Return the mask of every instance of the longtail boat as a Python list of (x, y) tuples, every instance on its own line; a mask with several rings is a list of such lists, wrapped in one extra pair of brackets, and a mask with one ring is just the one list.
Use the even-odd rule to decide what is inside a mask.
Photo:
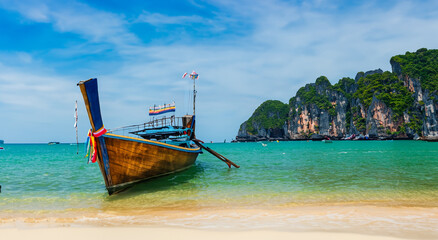
[(101, 114), (98, 92), (98, 86), (96, 77), (78, 83), (83, 97), (92, 129), (89, 134), (90, 140), (93, 144), (94, 153), (105, 182), (109, 195), (119, 192), (139, 182), (165, 175), (178, 172), (186, 169), (193, 165), (199, 153), (202, 153), (201, 147), (192, 141), (195, 137), (195, 115), (186, 115), (180, 118), (173, 117), (158, 119), (142, 124), (129, 126), (107, 131), (104, 126)]

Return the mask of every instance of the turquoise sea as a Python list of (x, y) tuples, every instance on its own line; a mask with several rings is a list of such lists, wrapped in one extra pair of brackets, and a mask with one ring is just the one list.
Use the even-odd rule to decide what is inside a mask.
[(381, 221), (380, 226), (393, 226), (395, 221), (396, 227), (415, 232), (416, 225), (423, 230), (427, 228), (433, 234), (438, 234), (438, 177), (438, 143), (415, 141), (336, 141), (332, 143), (297, 141), (293, 142), (267, 142), (265, 147), (260, 143), (215, 143), (207, 145), (240, 165), (240, 169), (229, 169), (225, 164), (206, 152), (198, 157), (196, 164), (187, 171), (142, 183), (118, 195), (108, 196), (97, 164), (87, 164), (82, 143), (79, 147), (79, 155), (75, 154), (78, 146), (67, 144), (51, 145), (43, 144), (5, 144), (0, 152), (0, 224), (16, 224), (23, 222), (118, 225), (122, 224), (165, 225), (207, 228), (218, 227), (230, 228), (235, 226), (257, 228), (336, 229), (340, 227), (355, 228)]

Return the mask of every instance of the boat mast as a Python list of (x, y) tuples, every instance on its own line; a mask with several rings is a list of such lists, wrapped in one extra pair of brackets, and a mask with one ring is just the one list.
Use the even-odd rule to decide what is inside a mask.
[(193, 115), (195, 115), (195, 106), (196, 96), (195, 83), (195, 79), (197, 78), (193, 77)]
[[(193, 115), (195, 115), (195, 110), (196, 96), (196, 92), (197, 94), (195, 87), (195, 82), (197, 78), (198, 80), (199, 75), (193, 70), (191, 74), (189, 74), (189, 77), (193, 79)], [(187, 74), (187, 72), (183, 74), (182, 78), (185, 78)]]

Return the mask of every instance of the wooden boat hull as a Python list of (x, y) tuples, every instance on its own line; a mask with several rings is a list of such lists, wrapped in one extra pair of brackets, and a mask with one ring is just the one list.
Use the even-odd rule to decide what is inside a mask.
[[(200, 148), (182, 147), (161, 142), (106, 133), (101, 114), (98, 92), (97, 79), (93, 78), (85, 81), (78, 82), (82, 93), (92, 129), (92, 133), (93, 141), (96, 147), (97, 159), (107, 190), (110, 195), (125, 189), (135, 183), (149, 179), (181, 171), (191, 166), (195, 161), (199, 153), (202, 152)], [(194, 115), (193, 120), (192, 125), (194, 128)]]
[[(155, 141), (145, 140), (127, 137), (111, 134), (105, 134), (104, 136), (108, 157), (110, 175), (108, 180), (111, 184), (107, 184), (107, 189), (110, 195), (125, 189), (135, 183), (157, 177), (181, 171), (186, 169), (192, 166), (201, 150), (198, 148), (185, 148), (162, 143)], [(103, 162), (99, 161), (100, 168), (103, 169)]]

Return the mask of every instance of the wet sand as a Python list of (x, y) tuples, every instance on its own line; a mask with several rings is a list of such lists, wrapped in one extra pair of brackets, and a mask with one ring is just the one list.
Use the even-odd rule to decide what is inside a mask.
[(130, 228), (126, 227), (121, 228), (119, 227), (99, 227), (87, 228), (59, 227), (57, 228), (26, 228), (0, 229), (0, 234), (3, 239), (24, 239), (47, 240), (63, 239), (67, 240), (88, 239), (94, 239), (117, 240), (129, 238), (130, 240), (143, 239), (178, 239), (183, 240), (187, 239), (194, 240), (202, 240), (207, 239), (216, 240), (235, 240), (250, 239), (254, 240), (275, 239), (299, 239), (322, 240), (394, 240), (399, 238), (370, 235), (363, 235), (348, 233), (318, 232), (292, 232), (270, 231), (223, 231), (201, 230), (170, 228), (144, 228), (134, 227)]
[(78, 238), (97, 235), (109, 237), (104, 239), (116, 239), (124, 234), (136, 239), (146, 235), (169, 238), (173, 236), (191, 236), (190, 239), (205, 238), (211, 236), (230, 239), (245, 237), (253, 237), (257, 239), (284, 239), (288, 238), (305, 239), (438, 239), (438, 208), (410, 207), (386, 207), (365, 205), (356, 203), (352, 204), (305, 206), (285, 206), (274, 208), (203, 208), (199, 209), (189, 208), (184, 209), (162, 208), (145, 209), (137, 211), (131, 210), (119, 210), (93, 211), (89, 210), (53, 213), (25, 213), (8, 217), (0, 215), (0, 236), (12, 236), (5, 239), (26, 239), (26, 236), (40, 235), (47, 239), (55, 239), (58, 233), (66, 234)]

